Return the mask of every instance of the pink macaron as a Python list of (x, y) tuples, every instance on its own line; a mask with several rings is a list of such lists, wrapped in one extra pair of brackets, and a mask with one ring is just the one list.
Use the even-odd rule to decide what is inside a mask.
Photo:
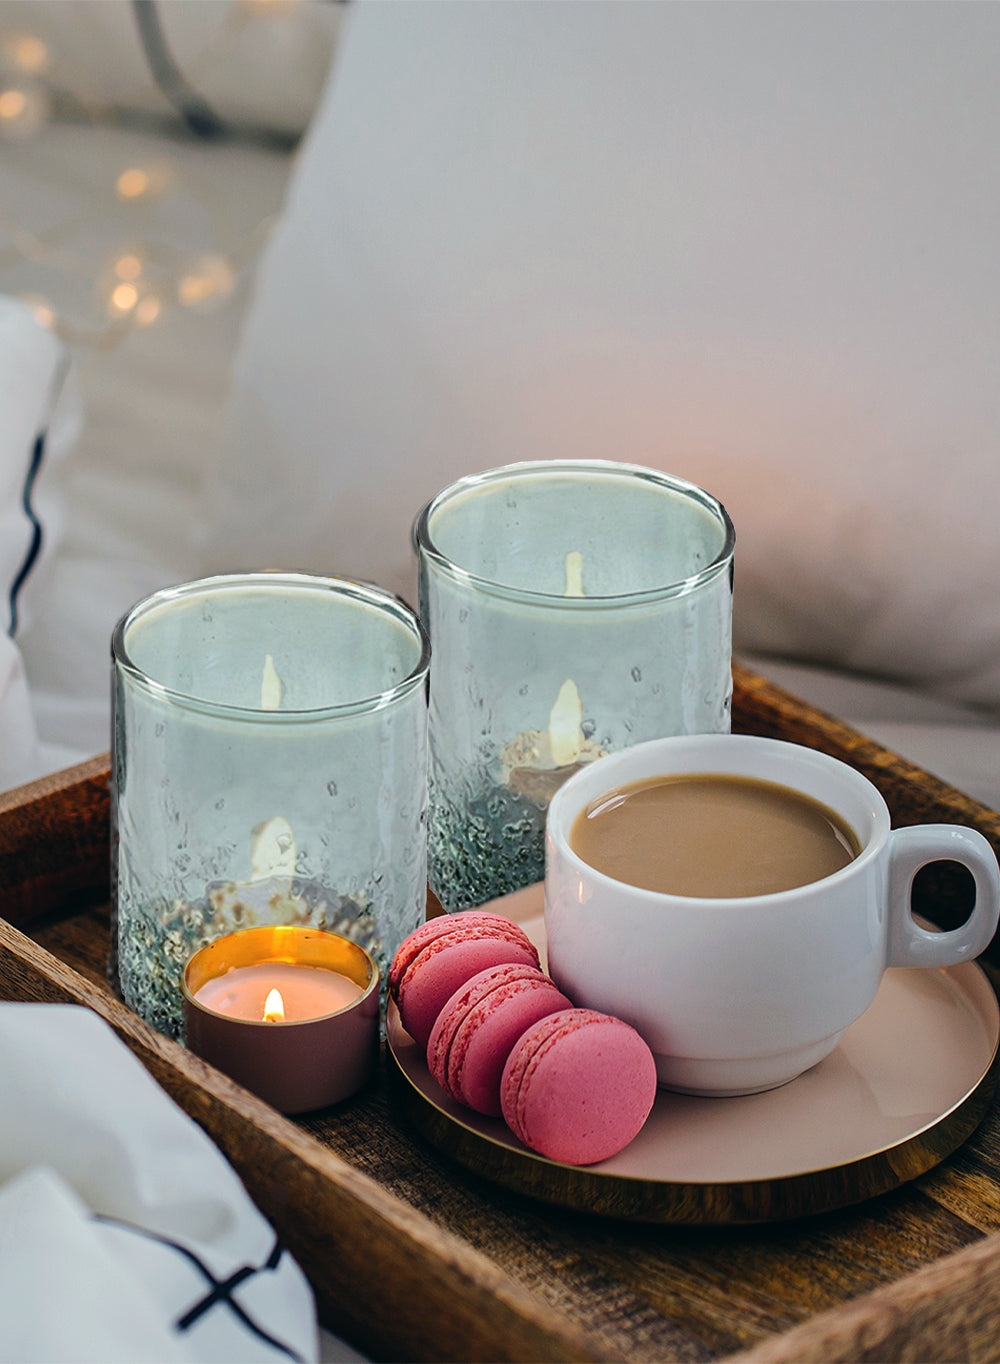
[(390, 995), (395, 1001), (401, 976), (418, 953), (431, 942), (442, 935), (453, 933), (457, 929), (477, 926), (489, 928), (499, 935), (525, 936), (520, 928), (511, 919), (487, 911), (468, 910), (450, 914), (441, 914), (421, 924), (404, 938), (397, 951), (390, 966), (388, 981)]
[(502, 916), (483, 912), (467, 911), (432, 920), (416, 930), (403, 942), (390, 968), (389, 991), (398, 1008), (403, 1025), (421, 1047), (426, 1048), (432, 1029), (443, 1006), (466, 981), (485, 969), (505, 963), (516, 963), (539, 967), (538, 951), (520, 927)]
[(431, 1032), (427, 1048), (428, 1065), (432, 1075), (452, 1098), (480, 1113), (498, 1117), (501, 1113), (500, 1088), (502, 1071), (512, 1047), (529, 1027), (550, 1014), (572, 1008), (571, 1001), (561, 993), (549, 977), (535, 966), (506, 963), (478, 973), (457, 990), (444, 1005)]
[(501, 1113), (513, 1133), (527, 1146), (554, 1161), (585, 1166), (607, 1159), (627, 1146), (641, 1129), (653, 1106), (657, 1087), (655, 1061), (647, 1044), (627, 1022), (588, 1009), (572, 1008), (546, 1017), (529, 1028), (512, 1048), (501, 1077)]

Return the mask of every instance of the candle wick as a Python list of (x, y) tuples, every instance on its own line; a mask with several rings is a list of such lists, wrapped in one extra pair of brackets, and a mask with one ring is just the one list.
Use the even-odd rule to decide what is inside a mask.
[(261, 710), (274, 710), (280, 708), (283, 696), (283, 684), (275, 668), (272, 655), (268, 653), (265, 658), (261, 683), (260, 706)]

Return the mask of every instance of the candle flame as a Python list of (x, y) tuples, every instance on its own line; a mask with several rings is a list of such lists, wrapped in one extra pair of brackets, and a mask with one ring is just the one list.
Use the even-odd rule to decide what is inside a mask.
[(562, 686), (550, 714), (548, 733), (553, 762), (558, 767), (569, 765), (576, 762), (580, 755), (584, 740), (581, 728), (582, 714), (582, 705), (576, 685), (572, 679), (567, 679)]
[(276, 988), (272, 988), (266, 998), (264, 1007), (263, 1022), (277, 1022), (284, 1021), (285, 1015), (283, 1000), (281, 994)]
[(582, 581), (583, 555), (578, 551), (571, 551), (566, 555), (565, 564), (565, 585), (564, 596), (571, 597), (583, 597), (585, 594)]
[(260, 709), (265, 710), (274, 710), (280, 708), (284, 690), (282, 681), (275, 668), (272, 654), (266, 653), (264, 663), (261, 684), (261, 694)]

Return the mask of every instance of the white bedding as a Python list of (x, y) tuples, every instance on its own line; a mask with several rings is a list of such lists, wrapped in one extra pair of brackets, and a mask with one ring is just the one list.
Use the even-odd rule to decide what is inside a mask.
[[(157, 23), (160, 60), (170, 63), (183, 90), (179, 102), (142, 39), (137, 8), (126, 0), (4, 0), (0, 7), (0, 81), (12, 98), (24, 100), (25, 117), (0, 117), (0, 293), (39, 302), (54, 316), (74, 367), (62, 401), (82, 411), (82, 427), (67, 457), (56, 462), (51, 439), (33, 493), (43, 517), (43, 549), (20, 593), (26, 608), (13, 641), (23, 656), (40, 743), (29, 769), (21, 752), (16, 770), (0, 750), (0, 787), (106, 749), (109, 745), (108, 658), (111, 629), (122, 612), (152, 589), (197, 574), (207, 532), (202, 483), (220, 445), (233, 356), (250, 291), (257, 253), (281, 204), (297, 138), (307, 124), (327, 77), (342, 11), (339, 5), (306, 0), (291, 6), (245, 5), (236, 0), (147, 6)], [(107, 344), (115, 261), (133, 256), (142, 260), (141, 286), (152, 291), (157, 317), (116, 344)], [(180, 284), (220, 258), (234, 269), (235, 287), (188, 307), (177, 300)], [(208, 108), (224, 133), (209, 140), (190, 134), (180, 113), (193, 101)], [(120, 174), (138, 171), (163, 180), (163, 192), (125, 200), (115, 190)], [(16, 454), (0, 488), (19, 488), (31, 445)], [(29, 533), (24, 515), (17, 536)]]
[[(244, 275), (234, 295), (215, 310), (195, 312), (175, 305), (113, 350), (74, 349), (74, 379), (83, 411), (83, 426), (70, 458), (41, 477), (63, 504), (62, 524), (44, 587), (45, 604), (19, 634), (47, 762), (56, 765), (109, 748), (109, 640), (115, 621), (136, 600), (159, 587), (197, 574), (207, 531), (201, 484), (219, 449), (234, 352), (250, 292), (251, 276)], [(174, 139), (135, 130), (111, 130), (53, 123), (31, 142), (5, 149), (0, 172), (5, 201), (33, 202), (73, 223), (91, 211), (96, 186), (103, 218), (87, 259), (97, 267), (135, 239), (127, 217), (114, 205), (113, 184), (121, 169), (169, 157), (181, 185), (192, 185), (175, 220), (164, 224), (162, 235), (176, 249), (193, 257), (216, 241), (205, 229), (205, 205), (231, 225), (229, 240), (240, 240), (279, 210), (291, 160), (287, 153), (249, 145), (218, 145)], [(33, 283), (28, 265), (4, 271), (0, 286), (17, 293)]]

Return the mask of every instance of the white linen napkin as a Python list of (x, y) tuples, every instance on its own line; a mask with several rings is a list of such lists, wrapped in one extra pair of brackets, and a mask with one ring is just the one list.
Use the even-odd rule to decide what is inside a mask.
[(97, 1015), (79, 1006), (0, 1003), (0, 1364), (145, 1364), (255, 1364), (259, 1361), (316, 1361), (319, 1349), (314, 1301), (306, 1278), (249, 1198), (234, 1170), (198, 1126), (180, 1110)]

